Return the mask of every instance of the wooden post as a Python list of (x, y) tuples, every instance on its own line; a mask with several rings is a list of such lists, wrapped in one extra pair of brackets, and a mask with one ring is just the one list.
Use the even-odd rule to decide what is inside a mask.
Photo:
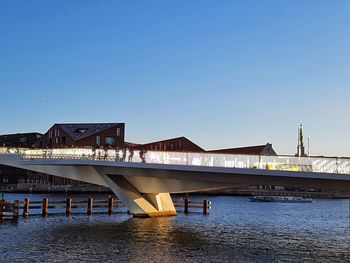
[(16, 220), (18, 219), (19, 215), (19, 200), (15, 200), (13, 206), (13, 219)]
[(184, 201), (184, 212), (186, 215), (189, 211), (189, 199), (186, 197)]
[(207, 200), (203, 200), (203, 214), (206, 215), (208, 214), (208, 201)]
[(93, 198), (88, 198), (88, 199), (87, 214), (90, 215), (92, 215), (93, 209)]
[(48, 198), (44, 198), (42, 204), (42, 215), (43, 217), (47, 217), (48, 215)]
[(67, 198), (66, 203), (66, 215), (69, 216), (72, 214), (72, 200), (71, 198)]
[(0, 219), (3, 220), (5, 216), (5, 201), (4, 199), (0, 199)]
[(23, 211), (23, 215), (24, 217), (28, 217), (29, 216), (30, 202), (30, 201), (27, 197), (25, 200), (24, 198)]
[(111, 215), (113, 214), (114, 201), (113, 197), (109, 197), (108, 204), (108, 214)]

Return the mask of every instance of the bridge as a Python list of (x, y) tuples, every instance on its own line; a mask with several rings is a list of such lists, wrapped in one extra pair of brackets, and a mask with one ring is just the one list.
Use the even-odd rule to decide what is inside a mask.
[(88, 149), (69, 148), (65, 149), (18, 149), (0, 148), (0, 164), (66, 178), (73, 179), (110, 188), (127, 207), (134, 217), (171, 216), (177, 214), (171, 198), (170, 193), (194, 192), (198, 191), (231, 188), (241, 185), (272, 185), (313, 189), (320, 189), (344, 192), (350, 192), (350, 158), (340, 158), (304, 157), (241, 155), (202, 153), (168, 152), (148, 151), (147, 153), (138, 151), (129, 152), (116, 150)]

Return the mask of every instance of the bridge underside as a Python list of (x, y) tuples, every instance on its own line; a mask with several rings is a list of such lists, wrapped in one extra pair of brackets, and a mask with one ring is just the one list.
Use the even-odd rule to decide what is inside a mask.
[(231, 188), (241, 185), (273, 185), (314, 189), (323, 189), (346, 192), (350, 192), (350, 176), (317, 174), (313, 173), (307, 174), (292, 172), (229, 168), (205, 167), (192, 167), (135, 163), (116, 163), (96, 161), (68, 160), (22, 160), (18, 157), (2, 155), (0, 159), (1, 164), (62, 177), (73, 179), (102, 186), (109, 187), (126, 206), (133, 215), (137, 217), (170, 216), (177, 214), (169, 193), (179, 193), (218, 189)]

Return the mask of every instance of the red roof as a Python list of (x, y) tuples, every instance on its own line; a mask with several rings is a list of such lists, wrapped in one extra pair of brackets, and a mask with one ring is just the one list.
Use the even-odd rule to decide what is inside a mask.
[(231, 148), (224, 149), (212, 150), (206, 152), (214, 153), (233, 154), (253, 155), (277, 155), (275, 151), (273, 149), (271, 144), (267, 144), (265, 145), (249, 146), (247, 147)]

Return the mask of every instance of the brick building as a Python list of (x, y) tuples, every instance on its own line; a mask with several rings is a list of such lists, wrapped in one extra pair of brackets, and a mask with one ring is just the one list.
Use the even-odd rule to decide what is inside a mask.
[(124, 147), (125, 129), (125, 123), (69, 123), (67, 124), (54, 124), (45, 134), (43, 138), (43, 146), (48, 148), (55, 147)]
[(126, 146), (129, 146), (135, 149), (141, 149), (149, 151), (167, 151), (188, 152), (205, 152), (205, 150), (185, 137), (176, 137), (178, 138), (174, 138), (143, 144), (126, 143)]
[(41, 147), (42, 145), (42, 138), (43, 134), (42, 134), (34, 132), (32, 133), (24, 133), (10, 134), (0, 135), (0, 146), (3, 147), (27, 148), (37, 147)]

